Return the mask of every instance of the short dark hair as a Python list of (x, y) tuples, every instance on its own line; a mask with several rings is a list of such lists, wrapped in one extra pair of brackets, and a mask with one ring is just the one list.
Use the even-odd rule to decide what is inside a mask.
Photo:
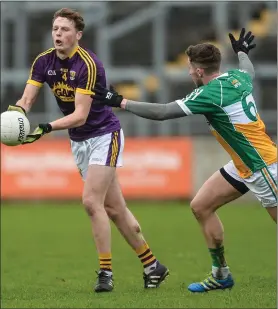
[(61, 17), (67, 18), (68, 19), (74, 22), (75, 26), (75, 28), (79, 31), (83, 31), (85, 27), (84, 19), (83, 18), (80, 13), (75, 10), (68, 8), (62, 8), (54, 13), (53, 20), (52, 22), (54, 22), (56, 18)]
[(186, 53), (188, 55), (189, 59), (190, 62), (199, 67), (204, 69), (205, 74), (211, 74), (220, 70), (221, 59), (221, 55), (220, 51), (217, 47), (212, 44), (206, 43), (201, 43), (203, 44), (198, 44), (194, 46), (192, 45), (187, 48)]

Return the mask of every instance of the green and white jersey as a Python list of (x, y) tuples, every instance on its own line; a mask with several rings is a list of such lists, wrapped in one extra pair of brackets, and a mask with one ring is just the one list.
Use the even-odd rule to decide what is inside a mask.
[(227, 72), (210, 81), (208, 84), (198, 88), (184, 98), (176, 101), (182, 109), (187, 115), (198, 114), (203, 114), (207, 119), (211, 130), (213, 134), (224, 148), (230, 155), (241, 177), (246, 178), (255, 172), (277, 161), (277, 151), (276, 146), (265, 132), (265, 126), (258, 114), (254, 98), (252, 94), (253, 87), (251, 78), (249, 74), (242, 70), (235, 69)]

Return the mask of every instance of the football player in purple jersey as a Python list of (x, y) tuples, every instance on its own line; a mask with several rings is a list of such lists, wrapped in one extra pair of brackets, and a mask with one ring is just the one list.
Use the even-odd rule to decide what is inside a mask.
[(60, 109), (63, 114), (61, 118), (48, 123), (42, 123), (25, 139), (24, 144), (33, 143), (44, 135), (52, 131), (68, 129), (72, 152), (77, 166), (84, 181), (82, 200), (91, 221), (93, 235), (99, 259), (99, 269), (95, 292), (113, 291), (112, 259), (111, 250), (111, 230), (109, 218), (114, 222), (122, 235), (134, 250), (143, 264), (144, 270), (143, 275), (145, 288), (156, 288), (166, 278), (169, 272), (165, 266), (159, 263), (142, 235), (140, 225), (126, 205), (116, 173), (116, 167), (123, 166), (122, 157), (124, 146), (124, 135), (119, 120), (114, 114), (111, 107), (92, 103), (93, 88), (97, 82), (106, 88), (106, 81), (105, 70), (102, 63), (93, 52), (79, 45), (85, 25), (82, 16), (72, 9), (64, 8), (57, 11), (54, 15), (52, 23), (52, 35), (54, 46), (38, 55), (32, 64), (29, 77), (21, 99), (13, 106), (9, 106), (8, 110), (16, 110), (24, 113), (28, 113), (36, 99), (40, 89), (45, 82), (49, 85)]

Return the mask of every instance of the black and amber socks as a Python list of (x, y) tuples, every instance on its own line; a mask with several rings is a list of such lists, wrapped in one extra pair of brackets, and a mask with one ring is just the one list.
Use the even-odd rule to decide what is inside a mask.
[(103, 271), (104, 271), (109, 274), (112, 275), (112, 257), (111, 253), (103, 253), (99, 254), (99, 262), (100, 270)]
[(155, 269), (157, 264), (157, 260), (155, 256), (154, 256), (147, 243), (144, 243), (142, 246), (135, 250), (142, 263), (144, 268), (144, 272), (147, 274), (148, 274)]

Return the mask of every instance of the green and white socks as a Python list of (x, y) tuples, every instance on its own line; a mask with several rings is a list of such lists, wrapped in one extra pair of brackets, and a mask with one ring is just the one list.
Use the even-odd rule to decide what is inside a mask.
[(219, 279), (226, 279), (228, 276), (230, 272), (225, 259), (224, 254), (224, 246), (220, 246), (222, 247), (214, 248), (210, 248), (209, 251), (211, 255), (212, 259), (212, 274), (214, 278)]

